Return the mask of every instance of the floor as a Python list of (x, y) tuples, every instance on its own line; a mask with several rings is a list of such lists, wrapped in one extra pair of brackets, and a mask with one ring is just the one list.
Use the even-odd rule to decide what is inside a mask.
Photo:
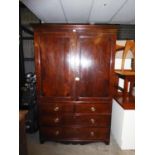
[(44, 144), (40, 144), (39, 141), (39, 139), (38, 132), (34, 134), (27, 134), (28, 152), (29, 154), (27, 155), (135, 155), (135, 151), (133, 150), (126, 150), (122, 151), (118, 146), (112, 136), (111, 135), (111, 140), (110, 145), (105, 145), (105, 144), (100, 142), (87, 144), (83, 145), (77, 144), (76, 145), (70, 144), (64, 144), (53, 142), (45, 142)]

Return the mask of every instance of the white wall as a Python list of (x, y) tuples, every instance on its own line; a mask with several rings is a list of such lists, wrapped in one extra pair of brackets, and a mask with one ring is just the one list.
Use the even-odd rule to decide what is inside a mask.
[(135, 111), (133, 110), (125, 110), (114, 100), (113, 99), (112, 114), (112, 119), (111, 128), (111, 132), (118, 145), (119, 145), (122, 150), (126, 150), (135, 149), (135, 116), (134, 118)]
[(121, 145), (122, 143), (122, 139), (121, 139), (122, 137), (123, 127), (122, 123), (123, 125), (124, 119), (123, 121), (124, 117), (124, 114), (123, 109), (119, 107), (120, 106), (116, 103), (117, 102), (113, 100), (112, 110), (112, 114), (111, 127), (111, 132), (113, 135), (117, 143)]
[(125, 110), (124, 113), (123, 129), (122, 132), (122, 143), (121, 148), (124, 149), (135, 149), (135, 110)]

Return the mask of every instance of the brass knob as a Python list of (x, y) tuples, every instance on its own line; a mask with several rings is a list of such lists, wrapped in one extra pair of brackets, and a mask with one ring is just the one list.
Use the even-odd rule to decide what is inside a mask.
[(54, 119), (54, 122), (57, 123), (59, 122), (59, 118), (58, 117)]
[(59, 131), (57, 130), (55, 133), (56, 136), (59, 135)]
[(76, 29), (71, 30), (74, 32), (76, 32)]
[(92, 117), (90, 120), (93, 125), (95, 122), (95, 121)]
[(90, 133), (91, 136), (94, 136), (94, 132), (92, 130)]
[(54, 109), (54, 111), (59, 111), (59, 107), (57, 105)]
[(80, 78), (79, 77), (75, 77), (75, 81), (80, 81)]
[(92, 112), (96, 111), (95, 107), (91, 107), (91, 111), (94, 111)]

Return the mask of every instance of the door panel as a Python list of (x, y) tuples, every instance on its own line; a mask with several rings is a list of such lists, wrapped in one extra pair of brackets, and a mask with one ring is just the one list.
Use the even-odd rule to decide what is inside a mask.
[(72, 48), (72, 35), (61, 33), (42, 33), (40, 36), (40, 40), (41, 60), (41, 87), (42, 96), (49, 97), (57, 98), (59, 101), (59, 98), (64, 99), (71, 99), (72, 101), (73, 93), (73, 87), (74, 83), (73, 78), (74, 73), (72, 68), (70, 67), (69, 58), (71, 54)]
[(68, 33), (66, 34), (62, 32), (60, 33), (41, 33), (40, 36), (41, 70), (41, 88), (42, 96), (47, 97), (52, 97), (56, 102), (56, 100), (60, 101), (60, 99), (67, 100), (99, 100), (104, 98), (109, 97), (109, 90), (110, 82), (109, 84), (110, 72), (109, 74), (110, 68), (110, 50), (111, 52), (110, 46), (111, 42), (108, 36), (101, 34), (75, 34)]
[(78, 82), (77, 86), (78, 92), (78, 100), (82, 100), (94, 98), (96, 100), (104, 98), (109, 96), (109, 84), (110, 72), (109, 74), (110, 66), (110, 44), (109, 37), (102, 35), (97, 35), (97, 33), (94, 37), (94, 35), (81, 35), (78, 37), (79, 41), (79, 48), (80, 56), (79, 54), (80, 64), (79, 73), (80, 79)]

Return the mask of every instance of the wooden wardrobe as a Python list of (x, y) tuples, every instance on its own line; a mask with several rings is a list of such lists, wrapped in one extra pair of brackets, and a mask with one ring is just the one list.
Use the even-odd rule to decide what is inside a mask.
[(110, 137), (111, 114), (114, 71), (114, 55), (116, 40), (116, 27), (112, 25), (73, 25), (51, 24), (42, 24), (38, 25), (34, 25), (34, 35), (35, 57), (35, 66), (37, 82), (38, 119), (39, 123), (40, 142), (42, 143), (48, 140), (63, 142), (82, 143), (102, 141), (109, 145)]

